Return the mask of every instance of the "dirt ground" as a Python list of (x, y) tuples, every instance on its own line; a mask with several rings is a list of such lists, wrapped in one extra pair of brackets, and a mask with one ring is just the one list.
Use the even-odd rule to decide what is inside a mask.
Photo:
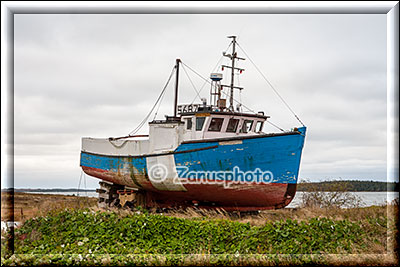
[[(32, 217), (46, 214), (47, 212), (51, 210), (69, 208), (67, 207), (76, 208), (93, 207), (97, 206), (97, 198), (89, 197), (82, 197), (61, 195), (45, 194), (32, 194), (30, 193), (14, 192), (14, 221), (23, 221)], [(1, 221), (11, 221), (12, 209), (12, 195), (8, 192), (1, 192)]]

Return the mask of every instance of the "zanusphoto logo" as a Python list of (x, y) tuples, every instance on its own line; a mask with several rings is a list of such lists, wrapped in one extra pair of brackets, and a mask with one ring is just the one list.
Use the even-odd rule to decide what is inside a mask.
[[(173, 177), (173, 183), (182, 184), (222, 184), (224, 188), (228, 188), (232, 185), (237, 184), (267, 184), (273, 182), (273, 173), (269, 171), (262, 171), (259, 167), (252, 171), (242, 171), (238, 166), (234, 166), (232, 170), (218, 171), (190, 171), (187, 166), (176, 166), (177, 175)], [(149, 177), (152, 182), (159, 183), (164, 182), (168, 176), (167, 169), (163, 164), (156, 164), (151, 167), (149, 171)]]

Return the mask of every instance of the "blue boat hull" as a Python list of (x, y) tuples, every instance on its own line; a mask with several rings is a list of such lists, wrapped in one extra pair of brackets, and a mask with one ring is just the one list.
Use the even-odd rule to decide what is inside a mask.
[[(140, 189), (146, 192), (148, 206), (157, 206), (162, 207), (200, 205), (212, 207), (222, 207), (226, 209), (249, 210), (280, 208), (288, 205), (295, 195), (303, 146), (304, 144), (306, 128), (304, 127), (295, 132), (272, 135), (238, 138), (207, 140), (184, 142), (174, 151), (168, 154), (173, 155), (179, 179), (186, 191), (177, 191), (161, 190), (154, 185), (149, 177), (149, 167), (146, 162), (146, 157), (160, 157), (164, 155), (122, 156), (112, 156), (81, 152), (81, 160), (80, 164), (85, 173), (110, 182)], [(211, 173), (226, 172), (235, 173), (234, 170), (240, 170), (241, 174), (231, 176), (217, 177), (220, 183), (193, 183), (193, 173)], [(256, 170), (270, 174), (267, 180), (256, 181), (252, 180), (246, 180), (243, 173), (252, 172)]]

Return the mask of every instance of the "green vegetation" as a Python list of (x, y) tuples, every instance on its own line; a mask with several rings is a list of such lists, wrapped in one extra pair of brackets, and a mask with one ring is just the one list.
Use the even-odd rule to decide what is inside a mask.
[(225, 253), (300, 253), (337, 252), (337, 248), (351, 253), (351, 244), (361, 240), (364, 233), (359, 225), (345, 220), (335, 222), (331, 220), (314, 218), (306, 222), (299, 222), (290, 220), (267, 223), (261, 227), (252, 227), (248, 224), (222, 220), (209, 221), (205, 220), (192, 220), (156, 215), (134, 215), (120, 218), (116, 213), (80, 211), (62, 212), (54, 216), (43, 217), (27, 221), (22, 228), (16, 231), (17, 238), (16, 253), (52, 254), (57, 253), (82, 253), (141, 254), (146, 253), (167, 254), (208, 253), (214, 254)]
[[(205, 217), (187, 219), (170, 216), (151, 214), (144, 212), (129, 213), (92, 211), (87, 209), (84, 210), (69, 210), (50, 212), (48, 216), (29, 219), (15, 231), (15, 255), (6, 259), (3, 253), (6, 249), (2, 241), (2, 265), (13, 264), (48, 264), (117, 265), (140, 264), (171, 265), (184, 264), (189, 262), (206, 265), (213, 264), (251, 264), (258, 256), (261, 264), (275, 264), (284, 262), (297, 263), (317, 262), (324, 263), (321, 257), (304, 257), (299, 254), (311, 254), (309, 255), (364, 253), (371, 252), (371, 244), (386, 249), (387, 220), (387, 216), (378, 212), (357, 221), (348, 219), (334, 220), (330, 218), (316, 217), (298, 221), (293, 219), (271, 221), (266, 219), (261, 225), (256, 225), (224, 219), (213, 219)], [(196, 259), (196, 255), (202, 255), (203, 263)], [(293, 254), (288, 259), (280, 255)], [(216, 255), (205, 259), (204, 255)]]
[(393, 183), (394, 182), (388, 183), (384, 182), (370, 181), (345, 180), (340, 181), (340, 180), (333, 181), (311, 182), (303, 182), (298, 184), (297, 190), (307, 192), (313, 191), (318, 191), (327, 192), (336, 190), (341, 187), (343, 191), (352, 192), (387, 192), (385, 191), (398, 192), (399, 190), (399, 182)]

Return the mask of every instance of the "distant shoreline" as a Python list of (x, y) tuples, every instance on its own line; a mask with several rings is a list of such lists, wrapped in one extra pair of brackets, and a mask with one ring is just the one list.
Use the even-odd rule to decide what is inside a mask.
[[(301, 192), (316, 191), (335, 191), (358, 192), (399, 192), (399, 182), (388, 182), (367, 181), (347, 180), (341, 181), (335, 181), (313, 182), (306, 183), (306, 182), (299, 183), (297, 186), (297, 191)], [(65, 188), (54, 188), (50, 189), (36, 188), (15, 188), (13, 192), (44, 192), (42, 193), (51, 192), (96, 192), (96, 189), (87, 189)], [(13, 189), (1, 189), (2, 192), (13, 191)], [(344, 190), (340, 190), (341, 187)]]
[(90, 192), (96, 192), (96, 189), (78, 189), (63, 189), (59, 188), (51, 189), (25, 189), (15, 188), (14, 190), (9, 188), (5, 189), (1, 189), (1, 192), (7, 192), (11, 191), (18, 192), (44, 192), (42, 193), (51, 192)]

